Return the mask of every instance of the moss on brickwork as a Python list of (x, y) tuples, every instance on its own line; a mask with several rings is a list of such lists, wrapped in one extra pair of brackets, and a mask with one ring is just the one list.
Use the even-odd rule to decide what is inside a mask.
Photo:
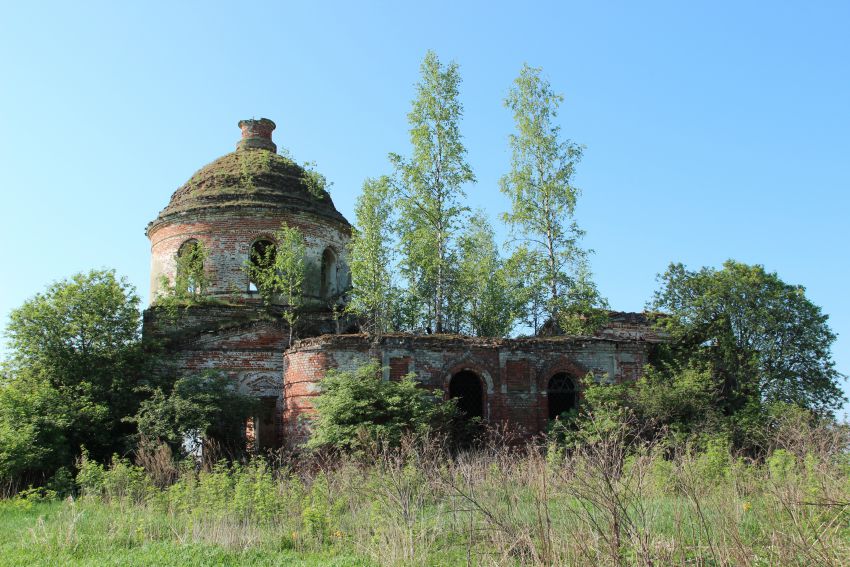
[(315, 183), (315, 173), (305, 169), (289, 158), (261, 149), (252, 149), (233, 152), (219, 158), (196, 172), (189, 181), (174, 193), (169, 204), (150, 226), (190, 213), (213, 209), (254, 208), (311, 212), (320, 216), (348, 224), (344, 218), (335, 208), (329, 194)]
[[(154, 305), (145, 310), (143, 320), (145, 336), (161, 342), (171, 349), (194, 348), (198, 341), (217, 341), (236, 331), (249, 331), (270, 325), (277, 328), (282, 341), (289, 333), (289, 328), (282, 318), (282, 309), (278, 306), (263, 305), (258, 302), (235, 304), (224, 302), (211, 302), (204, 304), (198, 304), (182, 306), (172, 313), (160, 306)], [(302, 313), (302, 318), (295, 330), (296, 337), (326, 336), (338, 329), (351, 329), (354, 322), (351, 317), (345, 316), (338, 321), (334, 320), (334, 315), (326, 309), (322, 311), (305, 309)]]

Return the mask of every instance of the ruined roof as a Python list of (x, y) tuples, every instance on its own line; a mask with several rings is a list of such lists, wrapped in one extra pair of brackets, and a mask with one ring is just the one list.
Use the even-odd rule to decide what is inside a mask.
[[(417, 348), (430, 348), (440, 352), (447, 344), (464, 344), (471, 347), (520, 348), (549, 345), (556, 348), (560, 345), (575, 343), (622, 343), (637, 342), (656, 343), (665, 341), (663, 337), (647, 329), (645, 333), (608, 333), (602, 332), (594, 336), (560, 335), (510, 338), (494, 337), (481, 337), (453, 334), (428, 334), (424, 335), (409, 333), (390, 333), (382, 335), (377, 341), (384, 345), (415, 344)], [(355, 333), (353, 334), (327, 334), (298, 340), (290, 347), (293, 351), (325, 348), (335, 346), (367, 344), (377, 339), (365, 333)]]
[(336, 209), (329, 194), (315, 182), (315, 173), (309, 172), (290, 158), (276, 154), (276, 146), (271, 140), (271, 132), (274, 128), (274, 123), (266, 119), (256, 120), (246, 120), (239, 123), (243, 134), (236, 151), (222, 156), (199, 170), (173, 194), (168, 206), (162, 210), (156, 220), (149, 224), (148, 230), (161, 223), (180, 219), (183, 215), (205, 211), (233, 211), (246, 208), (293, 212), (306, 212), (348, 225), (347, 221)]

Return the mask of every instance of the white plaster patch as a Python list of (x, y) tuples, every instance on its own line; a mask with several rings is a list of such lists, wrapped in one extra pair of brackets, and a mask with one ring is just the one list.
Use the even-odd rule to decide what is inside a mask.
[(263, 372), (248, 371), (239, 373), (239, 388), (240, 392), (257, 396), (281, 396), (283, 384), (281, 379), (278, 374)]

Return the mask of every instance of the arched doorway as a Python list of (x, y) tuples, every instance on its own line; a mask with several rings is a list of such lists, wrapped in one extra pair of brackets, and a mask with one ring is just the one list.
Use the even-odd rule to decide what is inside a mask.
[(577, 408), (577, 392), (575, 380), (570, 375), (565, 372), (561, 372), (552, 376), (549, 381), (547, 388), (548, 408), (548, 415), (550, 420), (554, 420), (564, 412), (572, 410)]
[(478, 418), (484, 418), (484, 409), (483, 404), (484, 400), (481, 381), (477, 374), (469, 370), (462, 370), (452, 376), (449, 385), (449, 397), (457, 400), (458, 409), (464, 414), (467, 419)]

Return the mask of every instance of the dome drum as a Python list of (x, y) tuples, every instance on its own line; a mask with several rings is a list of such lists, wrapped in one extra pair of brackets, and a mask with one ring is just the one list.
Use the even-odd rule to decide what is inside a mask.
[(163, 292), (163, 280), (175, 281), (178, 252), (185, 241), (198, 240), (208, 252), (204, 267), (209, 283), (207, 295), (229, 301), (259, 301), (259, 295), (251, 287), (245, 266), (250, 258), (252, 245), (259, 239), (270, 239), (282, 224), (297, 228), (305, 238), (307, 267), (303, 297), (307, 306), (328, 308), (340, 299), (351, 281), (345, 258), (352, 227), (335, 208), (328, 192), (310, 185), (310, 175), (293, 161), (246, 140), (266, 139), (271, 143), (272, 120), (262, 119), (241, 121), (243, 136), (237, 150), (214, 161), (194, 174), (191, 179), (174, 193), (169, 204), (147, 228), (146, 232), (151, 242), (151, 303)]

